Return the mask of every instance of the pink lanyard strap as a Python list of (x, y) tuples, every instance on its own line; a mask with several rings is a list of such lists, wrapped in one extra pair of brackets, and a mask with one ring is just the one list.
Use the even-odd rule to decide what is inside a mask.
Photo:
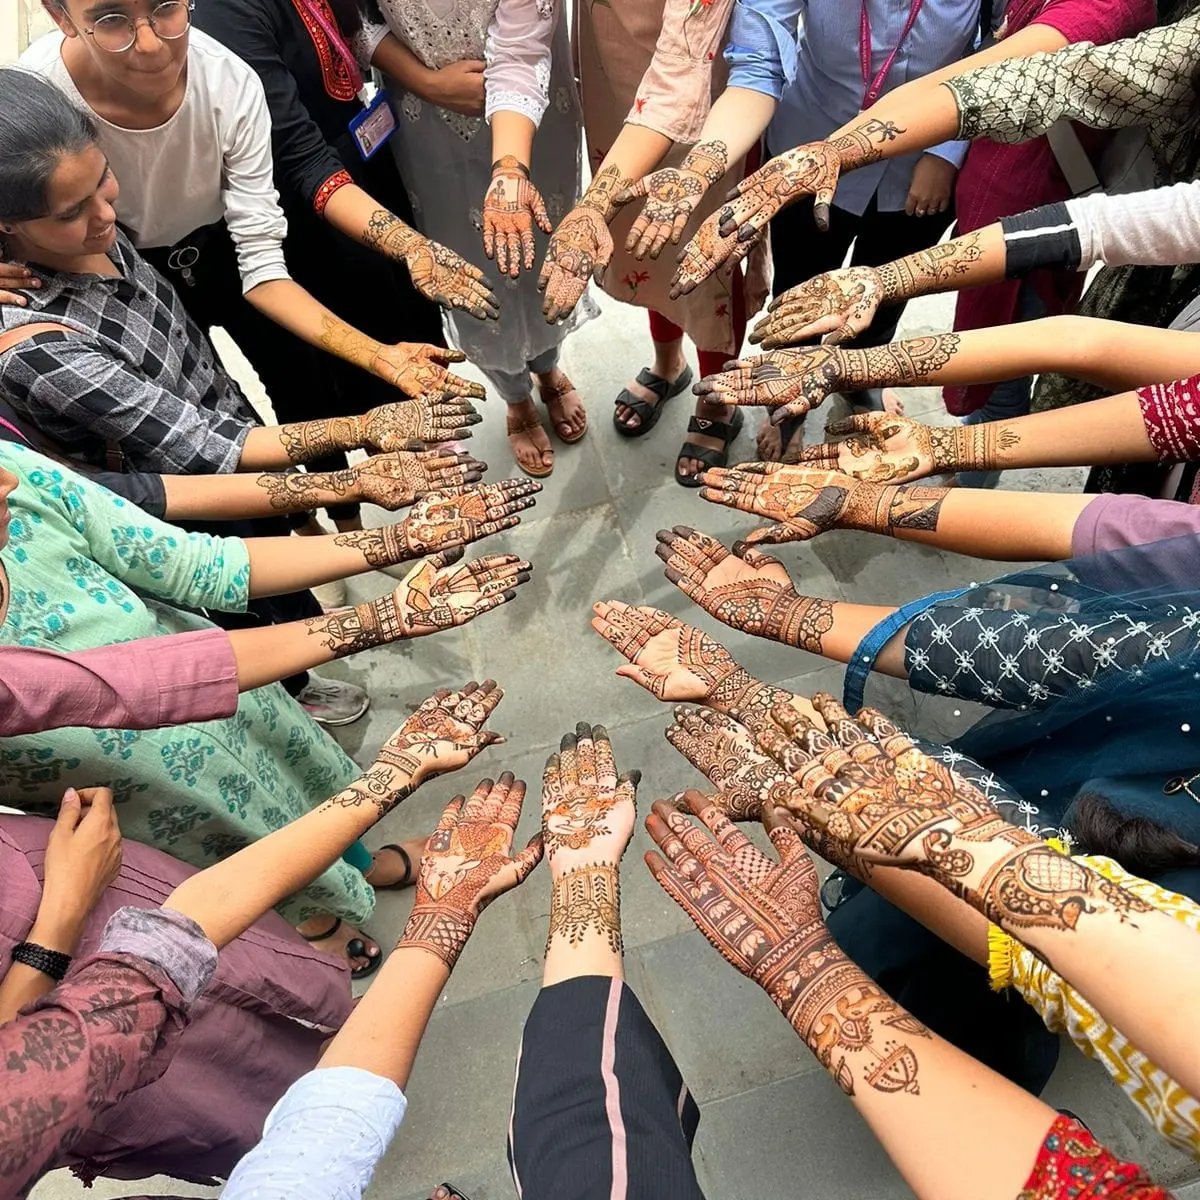
[(4, 418), (0, 416), (0, 426), (14, 433), (21, 442), (32, 447), (33, 443), (30, 440), (20, 429)]
[(909, 13), (898, 42), (872, 80), (871, 73), (872, 48), (870, 15), (868, 10), (869, 0), (862, 0), (860, 16), (860, 62), (865, 91), (862, 106), (863, 110), (870, 108), (879, 98), (888, 75), (900, 50), (913, 28), (923, 4), (923, 0), (912, 0)]
[(365, 84), (363, 75), (355, 56), (338, 29), (331, 23), (322, 10), (319, 0), (301, 0), (305, 8), (321, 28), (333, 49), (342, 59), (347, 68), (355, 93), (361, 97)]

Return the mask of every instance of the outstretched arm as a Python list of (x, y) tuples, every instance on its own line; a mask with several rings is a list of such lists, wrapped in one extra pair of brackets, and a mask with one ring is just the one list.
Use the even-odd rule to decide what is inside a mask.
[(777, 351), (744, 359), (696, 384), (694, 390), (725, 404), (764, 406), (773, 410), (773, 421), (805, 414), (832, 393), (866, 387), (948, 385), (1002, 381), (1050, 370), (1078, 377), (1115, 390), (1176, 379), (1192, 373), (1200, 363), (1200, 334), (1079, 316), (1058, 316), (1006, 326), (921, 337), (863, 350), (829, 346)]

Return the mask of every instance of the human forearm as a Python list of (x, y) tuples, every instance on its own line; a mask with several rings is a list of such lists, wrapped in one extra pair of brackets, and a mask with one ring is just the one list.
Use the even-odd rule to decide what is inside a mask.
[(837, 528), (855, 529), (923, 543), (962, 554), (1004, 561), (1056, 561), (1071, 557), (1073, 530), (1081, 514), (1095, 497), (1090, 495), (984, 491), (975, 489), (856, 483), (849, 491)]
[(719, 142), (726, 147), (726, 166), (738, 163), (752, 147), (756, 146), (773, 118), (777, 105), (773, 97), (764, 93), (746, 88), (730, 86), (726, 88), (712, 105), (695, 144)]
[(427, 1022), (450, 975), (450, 970), (440, 958), (408, 945), (402, 939), (388, 957), (377, 979), (325, 1050), (317, 1068), (356, 1067), (392, 1080), (402, 1089), (406, 1086)]
[(618, 863), (597, 856), (596, 861), (570, 868), (557, 868), (551, 863), (551, 905), (543, 975), (543, 987), (587, 974), (624, 978), (620, 898), (620, 875)]
[(402, 88), (425, 100), (436, 101), (436, 86), (437, 72), (425, 66), (412, 50), (389, 32), (378, 44), (372, 56), (371, 65), (400, 84)]
[(403, 262), (416, 243), (423, 240), (420, 234), (400, 218), (382, 206), (367, 193), (356, 185), (351, 184), (339, 188), (329, 200), (324, 211), (324, 218), (339, 231), (355, 241), (396, 261)]
[(276, 595), (309, 588), (336, 579), (342, 579), (421, 556), (426, 551), (412, 546), (403, 534), (403, 523), (375, 529), (309, 537), (304, 540), (303, 554), (298, 552), (297, 543), (290, 537), (252, 538), (246, 540), (250, 563), (250, 594), (252, 598)]
[[(926, 868), (942, 882), (960, 892), (988, 918), (1029, 947), (1092, 1003), (1105, 1019), (1194, 1096), (1200, 1088), (1200, 1052), (1189, 1023), (1179, 1019), (1179, 1014), (1195, 1012), (1200, 1004), (1200, 939), (1193, 930), (1078, 861), (1064, 856), (1026, 832), (1006, 826), (989, 840), (965, 840), (956, 832), (925, 835), (940, 840)], [(1145, 1005), (1146, 995), (1154, 995), (1156, 1004)]]
[(345, 788), (314, 810), (211, 867), (188, 878), (167, 897), (162, 906), (192, 918), (218, 948), (224, 946), (275, 905), (299, 890), (329, 868), (341, 854), (414, 789), (413, 776), (408, 770), (379, 761)]
[(234, 520), (308, 510), (331, 505), (356, 503), (362, 500), (356, 473), (350, 469), (333, 472), (240, 473), (229, 475), (162, 475), (166, 501), (165, 517), (172, 522), (187, 520)]
[[(33, 925), (23, 940), (48, 950), (72, 956), (76, 953), (86, 920), (87, 914), (78, 912), (44, 893)], [(0, 1026), (12, 1020), (22, 1008), (55, 988), (56, 982), (49, 974), (12, 960), (0, 983)]]
[(655, 168), (673, 144), (666, 136), (644, 126), (625, 124), (617, 138), (597, 169), (580, 203), (595, 209), (608, 221), (615, 211), (614, 198), (627, 185), (639, 179)]
[(529, 117), (515, 111), (499, 110), (491, 116), (492, 160), (495, 164), (509, 156), (526, 168), (532, 165), (533, 143), (537, 128)]
[[(794, 949), (790, 985), (766, 989), (806, 1044), (863, 1116), (913, 1191), (924, 1200), (955, 1200), (963, 1194), (963, 1180), (972, 1179), (972, 1192), (983, 1200), (1008, 1200), (1022, 1189), (1054, 1114), (1048, 1106), (936, 1036), (888, 996), (836, 947), (823, 924), (818, 923)], [(851, 1036), (850, 1011), (869, 1013), (856, 1028), (867, 1036)], [(887, 1030), (888, 1036), (872, 1035), (871, 1029)]]
[(394, 598), (389, 594), (370, 601), (315, 618), (263, 627), (228, 631), (237, 667), (238, 691), (247, 691), (284, 679), (342, 657), (399, 640), (405, 632), (396, 616)]

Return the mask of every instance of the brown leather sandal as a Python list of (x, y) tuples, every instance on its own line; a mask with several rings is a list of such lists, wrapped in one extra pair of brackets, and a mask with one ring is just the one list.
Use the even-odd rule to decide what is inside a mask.
[[(510, 448), (512, 448), (511, 438), (539, 429), (545, 432), (545, 428), (539, 419), (535, 418), (515, 425), (510, 423), (507, 427), (507, 434), (510, 440)], [(514, 449), (514, 463), (519, 470), (531, 478), (539, 479), (548, 477), (553, 473), (554, 467), (553, 462), (547, 467), (536, 469), (525, 466), (517, 456)]]
[[(560, 372), (562, 379), (560, 383), (549, 385), (538, 383), (538, 391), (543, 404), (549, 409), (550, 404), (561, 402), (563, 396), (572, 391), (577, 391), (576, 387), (564, 373)], [(558, 422), (551, 417), (551, 432), (565, 444), (569, 445), (576, 444), (587, 434), (589, 427), (586, 410), (584, 414), (585, 420), (584, 427), (577, 435), (570, 437), (561, 434), (558, 428)]]

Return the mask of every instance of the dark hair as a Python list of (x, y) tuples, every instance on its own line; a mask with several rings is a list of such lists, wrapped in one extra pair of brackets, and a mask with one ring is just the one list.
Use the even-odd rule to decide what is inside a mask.
[(1200, 848), (1188, 842), (1151, 818), (1138, 816), (1128, 817), (1120, 813), (1102, 796), (1092, 793), (1081, 795), (1072, 807), (1069, 823), (1072, 832), (1086, 853), (1114, 858), (1130, 873), (1144, 876), (1180, 867), (1200, 867)]
[(344, 37), (351, 38), (361, 30), (363, 23), (363, 8), (360, 0), (328, 0), (340, 30)]
[(0, 68), (0, 220), (17, 222), (37, 219), (47, 214), (49, 182), (61, 158), (65, 155), (82, 152), (97, 143), (97, 129), (90, 115), (73, 105), (59, 89), (37, 75), (19, 68)]

